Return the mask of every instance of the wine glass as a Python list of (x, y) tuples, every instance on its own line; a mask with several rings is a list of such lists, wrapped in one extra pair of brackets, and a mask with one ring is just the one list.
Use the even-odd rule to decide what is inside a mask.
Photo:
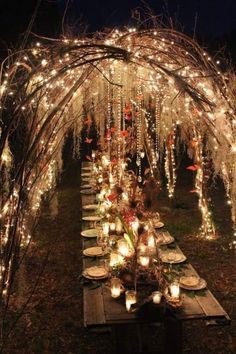
[(102, 230), (100, 230), (98, 235), (97, 238), (97, 245), (101, 247), (103, 251), (104, 252), (105, 252), (109, 241), (109, 236), (105, 234), (104, 234)]

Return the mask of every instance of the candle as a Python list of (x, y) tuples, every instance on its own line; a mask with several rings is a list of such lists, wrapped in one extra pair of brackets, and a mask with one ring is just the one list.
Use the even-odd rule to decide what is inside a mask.
[(158, 304), (160, 304), (162, 296), (162, 293), (159, 291), (155, 291), (152, 293), (152, 297), (153, 303)]
[(111, 252), (110, 255), (110, 267), (114, 267), (122, 264), (124, 261), (123, 257), (119, 254), (114, 252)]
[(122, 195), (122, 199), (126, 202), (130, 201), (129, 200), (129, 197), (127, 193), (123, 192)]
[(132, 222), (132, 228), (135, 233), (139, 232), (138, 231), (139, 225), (139, 221), (137, 218), (136, 220)]
[(106, 236), (107, 235), (109, 234), (109, 229), (110, 225), (109, 222), (104, 222), (102, 226), (103, 232)]
[(132, 290), (128, 290), (130, 291), (126, 291), (125, 296), (126, 294), (126, 308), (129, 313), (131, 310), (131, 305), (136, 303), (137, 302), (136, 295), (136, 291)]
[(119, 278), (113, 277), (111, 280), (111, 296), (114, 298), (118, 298), (120, 296), (122, 287), (121, 282)]
[(113, 223), (110, 223), (110, 231), (115, 231), (116, 226), (115, 223), (111, 222)]
[(179, 283), (176, 281), (174, 281), (174, 282), (170, 284), (170, 293), (172, 298), (175, 299), (179, 299), (180, 294), (180, 290)]
[(151, 235), (153, 234), (149, 235), (147, 243), (148, 243), (148, 247), (153, 248), (155, 248), (155, 240), (153, 235)]
[(118, 234), (122, 233), (123, 229), (123, 226), (121, 220), (118, 218), (116, 218), (115, 225), (115, 229)]
[(117, 244), (118, 248), (118, 252), (124, 257), (125, 257), (129, 256), (130, 252), (130, 251), (127, 241), (124, 239), (122, 239), (118, 241)]
[(138, 259), (140, 265), (145, 268), (148, 268), (150, 263), (150, 257), (148, 256), (139, 256)]
[(104, 214), (106, 210), (104, 203), (103, 203), (99, 206), (99, 210), (100, 214)]

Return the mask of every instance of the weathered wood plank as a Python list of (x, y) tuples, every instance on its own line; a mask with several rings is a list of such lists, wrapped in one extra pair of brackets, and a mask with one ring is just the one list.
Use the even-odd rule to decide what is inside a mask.
[(101, 287), (94, 289), (88, 289), (86, 286), (83, 293), (84, 295), (84, 324), (86, 327), (88, 326), (105, 324), (106, 323), (105, 319), (103, 302), (103, 298), (102, 294)]

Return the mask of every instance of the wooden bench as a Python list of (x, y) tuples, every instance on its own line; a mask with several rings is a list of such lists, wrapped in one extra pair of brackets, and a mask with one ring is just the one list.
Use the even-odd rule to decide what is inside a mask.
[[(143, 332), (143, 328), (146, 324), (145, 318), (140, 319), (136, 314), (127, 312), (124, 303), (121, 299), (113, 299), (108, 288), (106, 287), (105, 282), (101, 282), (101, 286), (94, 289), (89, 289), (89, 287), (84, 287), (83, 295), (84, 297), (84, 326), (90, 328), (96, 327), (108, 326), (112, 329), (113, 337), (115, 342), (114, 347), (114, 353), (137, 353), (141, 352), (142, 342), (140, 333)], [(196, 291), (193, 297), (189, 297), (183, 292), (181, 296), (183, 303), (181, 309), (175, 312), (175, 316), (165, 316), (163, 323), (165, 327), (165, 354), (182, 354), (182, 327), (183, 321), (194, 320), (204, 320), (209, 324), (230, 324), (230, 318), (216, 299), (209, 289), (206, 289), (204, 296), (199, 296)], [(88, 257), (84, 257), (83, 262), (84, 269), (94, 265), (99, 264), (100, 260), (94, 260)], [(82, 238), (82, 249), (96, 245), (96, 239)], [(93, 203), (95, 202), (95, 195), (82, 195), (82, 205)], [(187, 270), (197, 273), (191, 265), (186, 264)], [(88, 228), (89, 223), (83, 221), (82, 228)], [(82, 211), (83, 217), (89, 213)], [(151, 322), (156, 323), (161, 322), (157, 320)], [(122, 351), (120, 343), (122, 343)]]

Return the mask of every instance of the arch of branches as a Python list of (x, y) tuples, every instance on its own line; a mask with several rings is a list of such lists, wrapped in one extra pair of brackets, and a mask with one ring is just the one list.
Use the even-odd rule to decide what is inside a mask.
[(88, 136), (82, 138), (89, 144), (91, 140), (90, 132), (92, 124), (96, 126), (99, 137), (101, 149), (121, 160), (129, 153), (135, 158), (140, 182), (142, 177), (142, 159), (146, 155), (152, 175), (158, 177), (161, 163), (163, 163), (168, 182), (167, 186), (170, 198), (174, 194), (176, 175), (176, 164), (183, 145), (194, 162), (189, 168), (195, 171), (195, 191), (198, 195), (202, 221), (201, 234), (208, 237), (215, 233), (208, 204), (207, 178), (210, 168), (213, 176), (219, 175), (224, 183), (228, 202), (231, 206), (233, 223), (236, 218), (236, 128), (234, 88), (229, 74), (220, 71), (220, 66), (197, 43), (183, 34), (169, 29), (155, 28), (148, 30), (113, 30), (105, 35), (97, 34), (88, 38), (51, 40), (41, 38), (42, 43), (35, 42), (33, 46), (10, 55), (1, 65), (0, 79), (1, 121), (0, 160), (1, 189), (0, 274), (0, 294), (2, 320), (6, 311), (16, 268), (29, 246), (32, 232), (38, 215), (42, 196), (55, 187), (56, 181), (62, 167), (61, 153), (66, 135), (69, 130), (73, 131), (75, 143), (75, 151), (79, 151), (82, 128)]

